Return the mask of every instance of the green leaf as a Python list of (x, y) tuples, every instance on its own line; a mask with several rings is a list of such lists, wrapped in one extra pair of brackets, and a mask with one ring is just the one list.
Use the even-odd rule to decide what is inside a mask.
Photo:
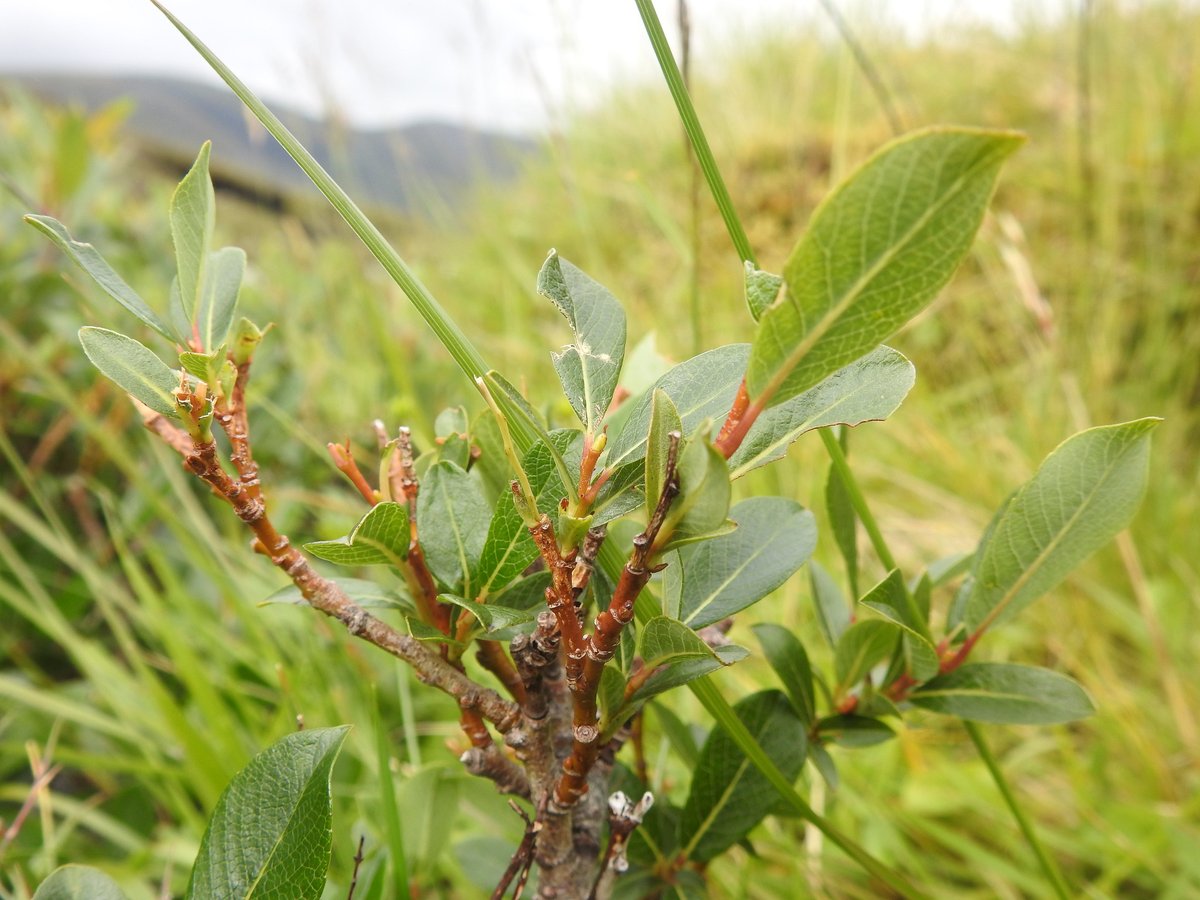
[[(828, 470), (825, 492), (826, 507), (831, 531), (846, 567), (851, 594), (858, 595), (857, 515), (854, 510), (850, 494), (842, 477), (835, 466), (831, 465)], [(843, 439), (843, 450), (846, 445)]]
[(114, 880), (100, 870), (88, 866), (76, 865), (65, 865), (56, 869), (42, 883), (33, 896), (33, 900), (127, 900), (126, 896)]
[(667, 706), (658, 702), (649, 705), (661, 732), (687, 770), (694, 770), (699, 757), (699, 747), (692, 727), (686, 724)]
[(483, 378), (489, 390), (511, 426), (514, 419), (543, 442), (549, 450), (557, 472), (567, 495), (573, 496), (576, 482), (557, 443), (551, 440), (544, 421), (515, 387), (496, 371), (491, 370)]
[(935, 676), (939, 672), (940, 663), (935, 647), (918, 631), (906, 624), (904, 615), (894, 606), (881, 602), (864, 599), (861, 604), (884, 616), (886, 620), (898, 626), (904, 633), (902, 639), (906, 671), (920, 683)]
[[(389, 588), (368, 580), (344, 577), (326, 579), (333, 582), (356, 604), (364, 609), (398, 609), (415, 615), (415, 605), (402, 584)], [(257, 603), (259, 607), (271, 605), (308, 605), (299, 588), (290, 583)]]
[(624, 310), (609, 291), (552, 250), (538, 275), (536, 291), (550, 300), (568, 321), (575, 336), (575, 342), (552, 356), (554, 365), (567, 397), (588, 433), (597, 434), (617, 386), (625, 350), (626, 322)]
[(768, 662), (779, 678), (797, 714), (806, 728), (816, 720), (816, 705), (812, 671), (806, 651), (794, 634), (782, 626), (771, 623), (761, 623), (753, 626), (753, 630), (762, 647)]
[(434, 432), (438, 437), (459, 436), (469, 433), (469, 424), (466, 409), (460, 406), (443, 409), (437, 416), (434, 423)]
[(202, 346), (210, 351), (225, 343), (237, 311), (238, 298), (244, 274), (246, 262), (245, 251), (237, 247), (225, 247), (208, 255), (206, 275), (197, 311), (196, 322)]
[(399, 568), (407, 556), (410, 539), (410, 533), (407, 507), (396, 502), (384, 502), (376, 505), (362, 518), (349, 535), (338, 539), (305, 544), (303, 549), (314, 556), (327, 561), (346, 566), (373, 565), (389, 565)]
[(601, 673), (601, 680), (597, 694), (597, 699), (602, 721), (609, 727), (623, 703), (626, 679), (623, 673), (615, 666), (605, 666)]
[(748, 607), (779, 587), (808, 560), (816, 546), (817, 532), (812, 514), (794, 501), (777, 497), (757, 497), (740, 502), (729, 514), (738, 527), (730, 533), (706, 542), (680, 548), (678, 566), (679, 618), (690, 627), (698, 628), (711, 624)]
[(816, 609), (818, 624), (830, 647), (835, 647), (850, 624), (850, 607), (845, 597), (829, 573), (815, 560), (811, 560), (809, 564), (810, 585)]
[(172, 197), (170, 208), (170, 222), (177, 263), (179, 296), (182, 312), (190, 324), (199, 327), (198, 315), (206, 286), (206, 273), (215, 221), (215, 196), (209, 173), (211, 142), (205, 141), (192, 167), (180, 182)]
[(177, 340), (169, 326), (152, 311), (148, 305), (111, 267), (92, 244), (75, 241), (65, 226), (51, 217), (38, 215), (27, 215), (24, 220), (52, 240), (110, 296), (145, 324), (171, 341)]
[(475, 617), (489, 634), (507, 628), (532, 622), (540, 611), (538, 607), (523, 609), (516, 609), (490, 603), (482, 604), (450, 594), (440, 594), (438, 600), (461, 607)]
[(837, 715), (821, 719), (818, 724), (820, 738), (849, 748), (861, 748), (877, 745), (895, 737), (895, 731), (886, 723), (877, 718), (853, 715)]
[[(686, 842), (686, 854), (689, 859), (702, 862), (713, 858), (746, 836), (752, 828), (777, 806), (777, 791), (723, 730), (714, 728), (703, 746), (680, 822), (680, 832)], [(734, 705), (733, 710), (764, 753), (778, 768), (789, 783), (800, 773), (807, 751), (806, 728), (783, 693), (772, 690), (754, 694)]]
[(417, 640), (424, 642), (445, 644), (454, 647), (463, 647), (461, 643), (443, 632), (436, 627), (422, 621), (415, 617), (405, 617), (405, 624), (409, 634)]
[(749, 344), (731, 344), (708, 351), (677, 365), (659, 379), (654, 386), (637, 401), (616, 438), (609, 443), (606, 465), (619, 466), (639, 461), (644, 457), (651, 418), (651, 408), (654, 391), (660, 389), (670, 397), (680, 417), (684, 435), (690, 434), (707, 419), (723, 419), (732, 405), (748, 359)]
[(690, 656), (677, 658), (664, 663), (658, 671), (654, 672), (630, 698), (631, 703), (637, 705), (652, 697), (700, 678), (711, 673), (740, 661), (749, 655), (745, 648), (731, 644), (713, 648), (711, 656)]
[(219, 347), (210, 354), (187, 351), (179, 353), (179, 360), (182, 369), (200, 381), (212, 385), (216, 382), (220, 368), (225, 356), (224, 347)]
[[(477, 597), (486, 597), (501, 590), (524, 571), (538, 557), (538, 551), (515, 505), (511, 491), (506, 490), (500, 496), (488, 527), (475, 578)], [(556, 467), (551, 450), (561, 455), (570, 445), (578, 432), (557, 431), (544, 442), (539, 442), (524, 456), (522, 463), (540, 512), (553, 514), (566, 493), (559, 479), (555, 477)]]
[(1002, 724), (1044, 725), (1074, 721), (1091, 715), (1096, 708), (1082, 687), (1072, 679), (1047, 669), (1014, 664), (979, 663), (965, 665), (924, 685), (910, 696), (912, 704), (931, 711), (974, 721)]
[(899, 407), (915, 382), (915, 368), (907, 358), (889, 347), (881, 346), (825, 378), (821, 382), (788, 401), (769, 408), (760, 415), (730, 459), (731, 477), (735, 479), (758, 467), (784, 457), (790, 444), (802, 435), (818, 428), (842, 425), (853, 427), (867, 422), (885, 420)]
[(896, 648), (901, 631), (894, 623), (878, 620), (864, 620), (851, 625), (839, 639), (835, 649), (835, 668), (838, 686), (835, 694), (841, 694), (864, 679), (874, 667), (888, 658)]
[(1014, 133), (963, 129), (932, 129), (891, 142), (824, 200), (784, 267), (785, 291), (763, 314), (752, 346), (747, 381), (751, 401), (769, 406), (785, 402), (871, 350), (921, 311), (947, 282), (969, 250), (988, 204), (1001, 164), (1024, 140)]
[(638, 652), (648, 668), (654, 668), (678, 659), (695, 657), (708, 658), (716, 658), (714, 651), (691, 629), (677, 620), (664, 616), (656, 616), (645, 623), (640, 632)]
[(645, 462), (645, 501), (648, 512), (652, 513), (659, 501), (666, 482), (666, 471), (670, 446), (670, 436), (673, 432), (682, 441), (682, 424), (678, 413), (669, 396), (660, 389), (655, 389), (652, 396), (651, 415)]
[(218, 803), (203, 838), (186, 893), (187, 900), (217, 898), (256, 898), (287, 897), (296, 900), (319, 900), (324, 890), (332, 840), (331, 771), (349, 726), (315, 729), (292, 733), (258, 755), (233, 778)]
[(677, 470), (679, 480), (680, 492), (668, 511), (661, 533), (668, 536), (660, 550), (671, 549), (691, 540), (702, 539), (722, 529), (727, 520), (732, 490), (725, 458), (702, 433), (698, 433), (686, 442), (679, 454)]
[(745, 296), (748, 308), (755, 321), (759, 320), (766, 309), (775, 301), (784, 282), (783, 277), (757, 269), (751, 262), (747, 261), (743, 264), (745, 268)]
[(155, 411), (170, 418), (177, 417), (174, 391), (180, 386), (180, 375), (169, 368), (150, 350), (134, 339), (110, 330), (89, 326), (79, 329), (79, 340), (88, 358), (98, 370), (130, 395)]
[(973, 588), (965, 607), (965, 621), (972, 632), (1015, 614), (1061, 582), (1076, 565), (1107, 542), (1129, 523), (1144, 494), (1149, 474), (1149, 435), (1161, 419), (1146, 418), (1122, 424), (1088, 429), (1068, 439), (1047, 457), (1031, 480), (1021, 487), (991, 526), (976, 555)]
[(449, 462), (439, 462), (429, 469), (423, 480), (418, 498), (418, 519), (421, 544), (430, 572), (452, 590), (461, 583), (463, 594), (472, 596), (475, 583), (473, 575), (479, 564), (486, 539), (492, 512), (475, 479), (462, 469)]

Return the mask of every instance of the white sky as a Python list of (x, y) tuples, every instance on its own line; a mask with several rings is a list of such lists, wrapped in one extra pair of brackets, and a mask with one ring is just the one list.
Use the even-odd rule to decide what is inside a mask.
[[(334, 107), (357, 125), (375, 126), (437, 117), (508, 130), (535, 130), (553, 119), (555, 111), (590, 101), (615, 80), (654, 74), (656, 65), (632, 0), (167, 0), (167, 5), (260, 95), (317, 114)], [(218, 83), (201, 59), (148, 0), (0, 0), (0, 71), (69, 70), (114, 73), (165, 73)], [(816, 0), (690, 0), (696, 58), (719, 41), (770, 22), (825, 21)], [(851, 18), (883, 11), (899, 27), (918, 30), (945, 22), (982, 21), (1004, 24), (1012, 20), (1013, 0), (836, 0)], [(656, 5), (670, 39), (676, 40), (676, 0), (658, 0)]]

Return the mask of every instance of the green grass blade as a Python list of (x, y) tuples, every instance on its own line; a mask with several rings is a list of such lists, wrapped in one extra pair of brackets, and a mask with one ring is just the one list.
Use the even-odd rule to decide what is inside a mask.
[[(409, 299), (465, 374), (472, 379), (482, 376), (489, 368), (478, 351), (374, 224), (284, 125), (206, 45), (157, 0), (151, 0), (225, 82), (288, 153), (367, 247)], [(523, 435), (525, 445), (532, 442)]]
[(788, 805), (806, 821), (810, 822), (865, 870), (900, 893), (903, 897), (916, 898), (928, 896), (912, 885), (902, 876), (881, 863), (848, 837), (842, 834), (812, 809), (763, 750), (710, 679), (705, 678), (689, 683), (688, 687), (716, 721), (730, 736), (749, 759), (768, 779)]
[(639, 12), (677, 109), (702, 171), (741, 261), (757, 264), (746, 233), (741, 223), (684, 83), (683, 77), (672, 53), (651, 0), (635, 0)]

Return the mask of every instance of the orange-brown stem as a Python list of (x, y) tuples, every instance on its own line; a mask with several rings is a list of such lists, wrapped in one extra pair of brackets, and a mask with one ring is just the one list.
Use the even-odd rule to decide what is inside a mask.
[(646, 529), (633, 540), (634, 548), (621, 574), (608, 607), (596, 617), (594, 631), (588, 639), (581, 674), (574, 689), (573, 741), (571, 754), (563, 761), (562, 774), (555, 789), (554, 800), (560, 808), (570, 808), (588, 791), (587, 777), (600, 751), (600, 730), (596, 727), (597, 713), (596, 697), (603, 668), (619, 646), (623, 629), (633, 618), (636, 599), (654, 571), (650, 564), (653, 547), (669, 508), (679, 490), (676, 466), (680, 435), (674, 432), (670, 435), (664, 488)]
[(524, 684), (519, 673), (499, 642), (487, 640), (479, 640), (476, 655), (477, 661), (497, 678), (516, 702), (523, 707), (526, 703), (526, 693)]
[(575, 606), (575, 597), (572, 586), (572, 572), (574, 568), (574, 554), (562, 556), (548, 515), (542, 514), (537, 524), (531, 527), (529, 531), (551, 575), (551, 584), (546, 590), (547, 606), (554, 615), (561, 635), (565, 657), (564, 666), (568, 683), (574, 690), (586, 650), (586, 642)]
[(350, 447), (349, 440), (344, 446), (333, 442), (327, 443), (327, 449), (336, 467), (348, 478), (368, 504), (374, 507), (379, 501), (379, 496), (369, 484), (354, 460)]
[(740, 383), (731, 408), (718, 434), (718, 444), (732, 432), (744, 415), (749, 405), (748, 387), (744, 376)]
[(759, 415), (763, 409), (761, 400), (747, 407), (726, 434), (724, 426), (716, 444), (717, 449), (728, 460), (740, 446)]
[(239, 364), (230, 397), (215, 406), (214, 418), (229, 439), (231, 448), (230, 459), (238, 473), (241, 482), (250, 495), (257, 498), (261, 496), (259, 472), (251, 450), (245, 394), (250, 372), (250, 361)]

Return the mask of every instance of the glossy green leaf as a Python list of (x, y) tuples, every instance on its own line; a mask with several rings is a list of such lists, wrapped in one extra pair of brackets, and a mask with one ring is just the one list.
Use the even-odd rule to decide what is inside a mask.
[(815, 429), (837, 425), (853, 426), (886, 419), (899, 407), (915, 382), (915, 368), (907, 358), (889, 347), (881, 346), (824, 378), (821, 382), (788, 401), (769, 408), (760, 415), (730, 459), (731, 477), (737, 478), (758, 467), (784, 457), (790, 444), (802, 435)]
[(877, 718), (854, 715), (837, 715), (821, 719), (818, 724), (818, 729), (821, 739), (849, 748), (860, 748), (872, 746), (885, 742), (895, 737), (895, 731), (885, 722)]
[(751, 262), (747, 261), (743, 264), (745, 268), (745, 297), (748, 309), (755, 321), (759, 320), (766, 309), (775, 301), (784, 282), (783, 277), (757, 269)]
[(169, 326), (152, 311), (148, 305), (111, 267), (91, 243), (75, 241), (64, 225), (49, 216), (27, 215), (24, 220), (52, 240), (110, 296), (141, 321), (171, 341), (177, 340)]
[(682, 440), (682, 423), (674, 404), (666, 392), (660, 389), (655, 389), (652, 396), (651, 415), (645, 462), (645, 500), (648, 513), (652, 512), (658, 503), (666, 482), (666, 471), (672, 433)]
[(211, 143), (206, 141), (202, 146), (194, 164), (178, 185), (172, 197), (170, 208), (170, 222), (177, 263), (179, 297), (182, 311), (188, 322), (199, 328), (198, 314), (204, 297), (210, 249), (215, 222), (215, 196), (209, 172), (209, 162)]
[(54, 870), (41, 884), (33, 896), (33, 900), (128, 900), (118, 884), (102, 871), (88, 866), (76, 865), (65, 865)]
[(1068, 677), (1044, 668), (1005, 663), (979, 663), (964, 665), (927, 683), (909, 697), (913, 704), (928, 710), (974, 721), (1002, 724), (1044, 725), (1074, 721), (1091, 715), (1095, 710), (1094, 704), (1080, 685)]
[(652, 697), (688, 683), (745, 659), (749, 654), (745, 648), (731, 644), (713, 648), (711, 654), (706, 656), (699, 655), (678, 657), (662, 664), (658, 671), (654, 672), (631, 697), (631, 702), (639, 704)]
[(845, 482), (835, 466), (831, 465), (828, 470), (825, 488), (825, 500), (830, 529), (833, 535), (835, 543), (846, 567), (847, 577), (852, 595), (857, 595), (859, 590), (857, 537), (858, 531), (858, 518)]
[(715, 658), (715, 652), (696, 633), (681, 622), (665, 616), (657, 616), (645, 623), (639, 634), (638, 651), (647, 667), (652, 668), (680, 659), (693, 657), (708, 658)]
[(399, 568), (406, 559), (410, 542), (410, 533), (407, 509), (404, 505), (393, 502), (384, 502), (376, 505), (359, 521), (349, 535), (335, 540), (312, 542), (304, 545), (304, 550), (320, 559), (346, 566), (373, 565), (389, 565)]
[(536, 608), (516, 609), (492, 603), (482, 604), (450, 594), (440, 594), (439, 600), (462, 608), (475, 617), (489, 634), (508, 628), (534, 621), (540, 609)]
[[(572, 496), (575, 489), (576, 479), (567, 463), (557, 442), (551, 441), (545, 422), (524, 397), (515, 387), (496, 371), (491, 370), (484, 377), (484, 381), (512, 428), (515, 419), (523, 428), (535, 435), (548, 448), (557, 473), (567, 494)], [(574, 470), (578, 473), (578, 465)]]
[(454, 647), (463, 647), (461, 643), (434, 626), (422, 621), (415, 617), (405, 617), (405, 625), (408, 632), (415, 639), (423, 642), (448, 645)]
[(623, 673), (615, 666), (604, 666), (601, 675), (601, 680), (597, 694), (597, 699), (602, 721), (606, 723), (606, 727), (612, 723), (614, 717), (623, 704), (626, 679)]
[(797, 714), (807, 728), (816, 720), (816, 704), (812, 670), (804, 647), (793, 633), (782, 626), (771, 623), (761, 623), (753, 626), (753, 630), (771, 667), (779, 678)]
[(472, 576), (479, 564), (487, 536), (492, 512), (477, 482), (469, 473), (449, 462), (438, 462), (425, 474), (418, 497), (417, 518), (421, 544), (430, 572), (448, 588), (455, 589), (460, 583), (464, 594), (472, 597), (476, 579)]
[(969, 250), (990, 199), (1001, 164), (1023, 141), (1015, 133), (962, 129), (932, 129), (901, 138), (885, 147), (824, 200), (784, 267), (785, 290), (760, 319), (746, 377), (751, 400), (773, 406), (791, 399), (870, 351), (923, 309), (947, 282)]
[(219, 801), (201, 843), (186, 894), (187, 900), (213, 900), (287, 897), (291, 900), (319, 900), (324, 890), (332, 840), (332, 815), (330, 781), (333, 764), (350, 727), (303, 730), (289, 735), (255, 757), (230, 783)]
[(902, 577), (898, 570), (894, 571), (860, 601), (860, 605), (870, 609), (901, 629), (904, 655), (905, 669), (919, 683), (933, 677), (939, 672), (940, 661), (934, 646), (927, 636), (928, 630), (925, 622), (915, 622), (905, 602)]
[(698, 628), (711, 624), (748, 607), (779, 587), (808, 560), (816, 546), (817, 532), (812, 514), (794, 501), (778, 497), (756, 497), (738, 503), (728, 515), (738, 525), (734, 531), (712, 540), (679, 548), (676, 575), (669, 583), (678, 596), (671, 604), (679, 609), (679, 618), (690, 627)]
[(831, 647), (835, 647), (845, 631), (850, 625), (850, 607), (846, 598), (830, 574), (815, 560), (811, 560), (808, 568), (810, 579), (810, 586), (817, 615), (818, 624), (822, 633)]
[(98, 370), (130, 395), (155, 411), (170, 418), (177, 417), (174, 391), (180, 386), (180, 375), (169, 368), (150, 350), (134, 339), (110, 330), (90, 326), (79, 329), (79, 340), (88, 358)]
[(1088, 429), (1068, 439), (1047, 457), (1031, 480), (1021, 487), (994, 522), (976, 554), (973, 589), (965, 605), (965, 622), (972, 631), (1019, 612), (1063, 580), (1073, 567), (1109, 541), (1130, 521), (1144, 494), (1149, 474), (1150, 433), (1161, 419), (1147, 418), (1126, 423)]
[(839, 695), (864, 679), (875, 666), (889, 658), (896, 648), (901, 631), (894, 623), (878, 620), (867, 620), (854, 623), (842, 634), (835, 649), (835, 668)]
[(553, 363), (568, 399), (588, 433), (597, 434), (617, 386), (625, 350), (626, 318), (622, 307), (609, 291), (552, 250), (538, 275), (537, 292), (548, 298), (568, 321), (576, 341), (553, 355)]
[(724, 530), (730, 505), (732, 490), (725, 458), (702, 433), (697, 433), (686, 442), (679, 454), (677, 469), (680, 492), (668, 511), (661, 534), (671, 536), (662, 544), (662, 549), (669, 549), (694, 539), (701, 539)]
[(633, 408), (619, 434), (610, 442), (606, 459), (606, 465), (618, 466), (643, 459), (646, 453), (646, 444), (651, 418), (651, 407), (654, 390), (661, 389), (670, 397), (680, 417), (684, 435), (692, 434), (706, 419), (723, 420), (731, 407), (748, 360), (749, 344), (730, 344), (708, 351), (677, 365), (659, 379), (650, 390), (634, 403)]
[[(684, 840), (689, 859), (703, 862), (713, 858), (746, 836), (778, 803), (777, 791), (723, 730), (714, 728), (702, 748), (680, 823), (680, 833)], [(764, 753), (778, 768), (788, 782), (793, 781), (802, 768), (807, 752), (806, 726), (797, 716), (786, 696), (773, 690), (754, 694), (734, 705), (733, 710)]]
[(246, 252), (239, 247), (226, 247), (209, 254), (206, 267), (206, 274), (202, 288), (195, 320), (202, 346), (207, 350), (215, 349), (225, 343), (237, 312), (238, 299), (246, 264)]
[[(502, 589), (525, 570), (538, 557), (538, 552), (514, 503), (511, 491), (504, 491), (498, 500), (490, 521), (477, 568), (475, 596), (487, 597)], [(554, 513), (566, 493), (555, 473), (556, 467), (550, 447), (561, 456), (574, 439), (577, 433), (558, 431), (549, 437), (550, 444), (539, 442), (523, 457), (522, 463), (540, 511), (549, 514)]]

